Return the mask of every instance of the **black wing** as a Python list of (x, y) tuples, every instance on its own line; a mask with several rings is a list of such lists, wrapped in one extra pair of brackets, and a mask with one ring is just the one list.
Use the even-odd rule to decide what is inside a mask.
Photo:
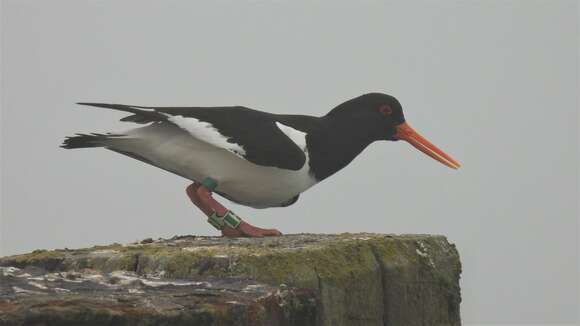
[(77, 103), (81, 104), (130, 112), (134, 114), (120, 120), (138, 123), (148, 123), (158, 121), (169, 121), (169, 116), (181, 116), (187, 118), (193, 118), (208, 123), (231, 142), (242, 146), (245, 151), (241, 156), (245, 159), (257, 165), (274, 167), (291, 170), (300, 170), (306, 162), (306, 156), (303, 148), (301, 148), (279, 129), (276, 123), (280, 116), (239, 106), (221, 107), (147, 107), (113, 104), (89, 103)]

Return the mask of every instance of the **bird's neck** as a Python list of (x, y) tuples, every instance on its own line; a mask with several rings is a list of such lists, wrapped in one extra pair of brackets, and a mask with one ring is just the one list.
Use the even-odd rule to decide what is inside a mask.
[(318, 127), (308, 133), (307, 142), (310, 158), (310, 169), (316, 179), (320, 181), (330, 176), (343, 168), (347, 165), (367, 147), (373, 141), (364, 128), (358, 128), (357, 124), (351, 121), (335, 119), (325, 116), (320, 119)]

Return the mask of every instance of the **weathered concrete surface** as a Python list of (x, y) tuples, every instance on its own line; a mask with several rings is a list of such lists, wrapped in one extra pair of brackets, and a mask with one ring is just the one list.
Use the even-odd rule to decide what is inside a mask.
[(185, 236), (169, 239), (149, 240), (127, 245), (116, 244), (76, 250), (35, 251), (29, 254), (0, 258), (0, 325), (366, 325), (415, 326), (460, 325), (459, 307), (460, 301), (459, 278), (461, 267), (457, 250), (442, 236), (418, 235), (396, 235), (364, 234), (330, 235), (303, 234), (257, 239)]

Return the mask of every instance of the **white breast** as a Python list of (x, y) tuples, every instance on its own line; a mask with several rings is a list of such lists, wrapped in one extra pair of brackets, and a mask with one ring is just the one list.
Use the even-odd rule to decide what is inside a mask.
[[(223, 193), (236, 202), (256, 208), (277, 207), (311, 187), (317, 182), (311, 174), (309, 166), (309, 157), (306, 144), (305, 133), (277, 122), (278, 128), (300, 147), (305, 151), (306, 161), (303, 167), (297, 171), (261, 166), (250, 162), (238, 156), (232, 151), (214, 146), (211, 140), (206, 139), (202, 140), (192, 137), (191, 131), (186, 128), (180, 128), (171, 123), (162, 122), (131, 130), (126, 133), (129, 139), (112, 140), (110, 148), (139, 155), (159, 167), (198, 182), (207, 177), (211, 177), (218, 181), (217, 191)], [(211, 128), (206, 126), (208, 132), (212, 132)]]

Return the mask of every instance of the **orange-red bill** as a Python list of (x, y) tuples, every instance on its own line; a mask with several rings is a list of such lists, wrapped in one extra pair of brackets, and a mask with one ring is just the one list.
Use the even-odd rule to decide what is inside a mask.
[(460, 164), (448, 155), (442, 151), (418, 133), (405, 122), (396, 127), (397, 131), (395, 135), (395, 138), (406, 141), (416, 148), (434, 159), (451, 168), (456, 169), (460, 168)]

